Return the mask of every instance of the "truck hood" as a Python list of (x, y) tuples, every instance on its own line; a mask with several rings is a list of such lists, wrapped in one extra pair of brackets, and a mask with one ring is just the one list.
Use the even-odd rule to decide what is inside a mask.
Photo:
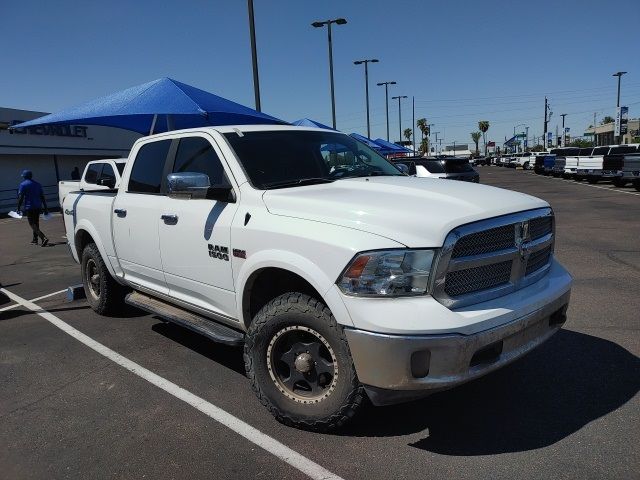
[(410, 247), (438, 247), (443, 245), (446, 235), (455, 227), (478, 220), (548, 206), (546, 202), (532, 196), (484, 185), (439, 179), (388, 176), (345, 179), (326, 184), (269, 190), (264, 193), (263, 199), (269, 212), (275, 215), (287, 216), (347, 227), (386, 237)]

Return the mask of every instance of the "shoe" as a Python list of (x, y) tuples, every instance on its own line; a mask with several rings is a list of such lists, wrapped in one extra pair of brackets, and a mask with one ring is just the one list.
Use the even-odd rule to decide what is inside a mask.
[(38, 244), (38, 240), (36, 239), (33, 240), (29, 243), (36, 245)]
[(45, 238), (42, 242), (41, 247), (46, 247), (49, 242), (48, 238)]

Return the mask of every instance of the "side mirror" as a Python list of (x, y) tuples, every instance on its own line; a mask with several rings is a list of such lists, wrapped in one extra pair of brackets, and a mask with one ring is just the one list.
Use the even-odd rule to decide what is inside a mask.
[(107, 187), (111, 189), (115, 188), (115, 180), (116, 179), (105, 177), (98, 179), (98, 185)]
[(180, 172), (167, 175), (168, 195), (171, 197), (184, 197), (192, 199), (207, 199), (228, 202), (235, 202), (235, 198), (232, 187), (228, 183), (211, 185), (208, 175), (202, 173), (190, 172)]
[(409, 174), (409, 169), (407, 165), (402, 163), (396, 163), (395, 166), (403, 173), (407, 175)]

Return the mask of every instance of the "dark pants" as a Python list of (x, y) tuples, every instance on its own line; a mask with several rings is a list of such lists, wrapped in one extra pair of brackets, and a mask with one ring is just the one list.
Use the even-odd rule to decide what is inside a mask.
[(40, 231), (39, 226), (39, 221), (40, 209), (30, 209), (26, 211), (26, 212), (29, 225), (33, 231), (33, 242), (37, 242), (38, 236), (43, 242), (47, 237)]

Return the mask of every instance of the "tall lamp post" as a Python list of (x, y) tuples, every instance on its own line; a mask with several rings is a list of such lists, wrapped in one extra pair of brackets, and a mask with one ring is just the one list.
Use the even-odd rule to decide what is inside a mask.
[(377, 59), (366, 59), (362, 60), (354, 61), (354, 65), (364, 64), (365, 68), (365, 82), (366, 104), (367, 131), (367, 137), (369, 138), (371, 137), (370, 130), (370, 124), (369, 101), (368, 76), (368, 63), (377, 63), (380, 61)]
[(401, 99), (404, 99), (409, 98), (406, 95), (404, 96), (396, 96), (392, 97), (393, 100), (397, 99), (398, 100), (399, 114), (399, 141), (402, 142), (402, 135), (401, 114)]
[(566, 146), (566, 142), (565, 123), (565, 117), (568, 115), (565, 113), (559, 115), (562, 117), (562, 146), (564, 147)]
[(377, 86), (381, 86), (384, 85), (385, 87), (385, 93), (386, 115), (386, 125), (387, 141), (389, 141), (389, 111), (388, 98), (389, 100), (388, 93), (388, 86), (391, 85), (396, 85), (396, 81), (390, 81), (386, 82), (383, 82), (377, 83)]
[[(619, 71), (612, 75), (612, 76), (616, 77), (617, 76), (618, 77), (617, 94), (617, 108), (621, 107), (620, 106), (620, 95), (621, 79), (622, 75), (626, 74), (628, 72)], [(619, 134), (616, 138), (616, 143), (620, 144), (620, 136)]]
[(328, 43), (329, 59), (330, 79), (331, 101), (332, 107), (332, 125), (335, 130), (336, 128), (335, 97), (334, 90), (333, 61), (331, 24), (343, 25), (347, 23), (346, 19), (342, 18), (313, 22), (311, 25), (316, 28), (320, 28), (326, 25), (328, 33)]
[(256, 111), (260, 112), (261, 110), (260, 94), (259, 83), (258, 66), (256, 45), (255, 28), (254, 15), (253, 0), (248, 0), (249, 25), (250, 31), (250, 41), (252, 58), (253, 80), (254, 85), (255, 107)]
[(434, 147), (435, 145), (435, 151), (436, 157), (438, 154), (438, 134), (442, 132), (434, 132), (435, 136), (435, 142)]

